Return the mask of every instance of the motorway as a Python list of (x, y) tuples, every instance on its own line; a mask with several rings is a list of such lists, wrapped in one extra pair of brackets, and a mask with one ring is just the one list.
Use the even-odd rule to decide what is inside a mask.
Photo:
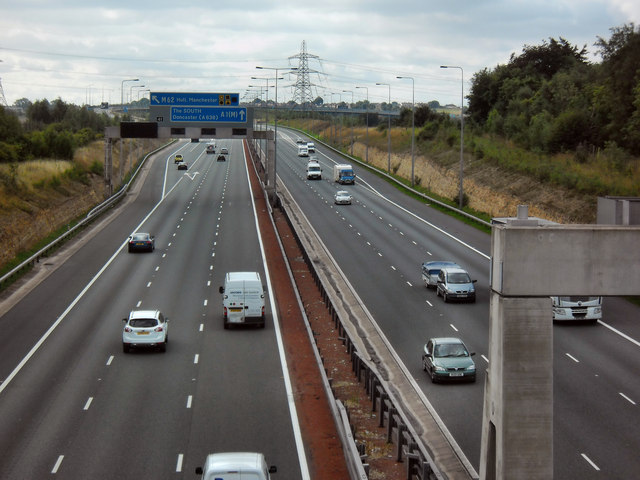
[[(62, 252), (47, 262), (52, 273), (0, 316), (0, 379), (0, 479), (62, 478), (66, 479), (193, 478), (195, 467), (203, 464), (206, 454), (215, 451), (262, 451), (270, 464), (277, 464), (280, 478), (308, 478), (297, 422), (291, 410), (291, 392), (287, 391), (280, 342), (275, 330), (269, 297), (267, 303), (267, 328), (223, 330), (221, 298), (218, 289), (227, 270), (254, 270), (266, 276), (241, 143), (221, 140), (217, 144), (231, 149), (226, 163), (204, 153), (205, 143), (177, 142), (151, 161), (145, 171), (146, 180), (138, 182), (126, 205), (101, 225), (97, 235), (87, 234), (74, 254)], [(167, 353), (140, 350), (124, 355), (121, 341), (122, 319), (133, 309), (161, 309), (170, 320)], [(156, 236), (156, 250), (152, 253), (127, 254), (126, 239), (133, 231), (148, 231)], [(179, 151), (189, 166), (188, 172), (177, 171), (172, 156)]]
[[(209, 451), (252, 450), (265, 452), (268, 462), (278, 465), (278, 478), (294, 479), (306, 476), (289, 405), (269, 301), (266, 329), (223, 331), (218, 287), (227, 270), (258, 270), (265, 277), (240, 141), (217, 141), (231, 149), (230, 161), (218, 162), (204, 154), (204, 143), (177, 142), (149, 165), (146, 180), (138, 184), (126, 207), (104, 223), (96, 235), (87, 234), (78, 251), (50, 259), (52, 273), (17, 303), (0, 314), (0, 449), (0, 478), (173, 478), (190, 477)], [(297, 158), (296, 133), (279, 130), (277, 171), (385, 334), (419, 388), (430, 401), (473, 466), (479, 468), (483, 392), (488, 346), (489, 236), (399, 192), (378, 177), (356, 166), (357, 184), (343, 187), (354, 195), (354, 205), (335, 207), (332, 196), (339, 187), (331, 181), (331, 167), (340, 158), (315, 142), (325, 179), (307, 182), (304, 174), (306, 159)], [(554, 478), (634, 478), (640, 470), (640, 458), (637, 454), (640, 392), (640, 310), (622, 299), (606, 298), (603, 322), (594, 326), (554, 326)], [(460, 335), (476, 354), (479, 376), (475, 384), (432, 384), (421, 368), (420, 353), (428, 337)], [(146, 351), (123, 355), (120, 340), (123, 318), (133, 308), (160, 308), (170, 319), (170, 340), (166, 354)], [(420, 282), (420, 263), (437, 259), (456, 260), (477, 279), (478, 301), (474, 304), (446, 304)], [(136, 229), (156, 235), (156, 251), (151, 254), (127, 254), (125, 238)], [(190, 167), (186, 173), (175, 170), (171, 154), (181, 152)]]
[[(377, 176), (354, 164), (358, 177), (355, 185), (341, 186), (332, 182), (332, 165), (346, 161), (316, 142), (317, 156), (323, 169), (323, 180), (307, 180), (305, 174), (306, 158), (297, 157), (296, 132), (279, 129), (278, 174), (371, 313), (418, 386), (435, 408), (460, 447), (475, 469), (479, 470), (484, 380), (488, 358), (490, 236), (404, 195)], [(556, 325), (554, 331), (554, 477), (559, 479), (634, 478), (640, 470), (638, 425), (640, 418), (640, 309), (623, 299), (605, 298), (603, 321), (596, 325)], [(426, 339), (437, 336), (460, 336), (476, 354), (478, 377), (476, 384), (433, 384), (422, 370), (420, 354)], [(477, 281), (478, 298), (475, 304), (446, 304), (423, 285), (420, 276), (420, 263), (430, 260), (452, 260), (464, 266)], [(348, 190), (355, 197), (352, 205), (333, 205), (333, 195), (338, 188)]]

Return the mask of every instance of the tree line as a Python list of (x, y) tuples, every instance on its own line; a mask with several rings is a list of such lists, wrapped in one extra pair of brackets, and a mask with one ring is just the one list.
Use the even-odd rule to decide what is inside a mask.
[(571, 44), (563, 38), (549, 40), (533, 46), (525, 45), (520, 55), (512, 54), (508, 63), (479, 71), (472, 77), (467, 113), (471, 126), (484, 133), (500, 135), (527, 149), (550, 154), (565, 152), (575, 153), (578, 159), (587, 161), (589, 156), (605, 149), (620, 149), (632, 155), (640, 155), (640, 30), (633, 23), (610, 29), (612, 35), (608, 40), (598, 36), (595, 46), (601, 62), (593, 63), (588, 60), (586, 45), (581, 48)]
[(25, 113), (22, 119), (13, 111), (0, 106), (0, 162), (17, 162), (37, 158), (73, 159), (75, 150), (102, 136), (106, 126), (117, 124), (118, 119), (111, 119), (104, 112), (98, 113), (85, 107), (66, 103), (60, 99), (50, 102), (46, 99), (32, 102), (24, 97), (13, 104)]

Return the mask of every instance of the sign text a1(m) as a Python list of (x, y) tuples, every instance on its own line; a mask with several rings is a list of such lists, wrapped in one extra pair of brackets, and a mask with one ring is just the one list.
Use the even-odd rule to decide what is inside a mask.
[(171, 122), (207, 122), (242, 123), (246, 123), (247, 119), (247, 111), (246, 107), (171, 107)]

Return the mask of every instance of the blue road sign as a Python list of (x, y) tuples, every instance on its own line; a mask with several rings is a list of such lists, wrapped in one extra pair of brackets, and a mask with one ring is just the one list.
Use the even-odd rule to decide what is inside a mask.
[(150, 95), (150, 106), (239, 106), (239, 94), (235, 93), (180, 93), (152, 92)]
[(170, 122), (202, 122), (225, 123), (246, 123), (247, 119), (247, 107), (180, 107), (174, 106), (170, 108)]

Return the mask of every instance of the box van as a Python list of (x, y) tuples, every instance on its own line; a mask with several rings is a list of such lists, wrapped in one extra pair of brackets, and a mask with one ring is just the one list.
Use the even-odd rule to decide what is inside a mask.
[(228, 272), (225, 277), (225, 281), (224, 286), (220, 286), (219, 291), (223, 296), (223, 306), (224, 328), (227, 329), (232, 324), (253, 324), (263, 328), (265, 324), (265, 289), (261, 282), (260, 276), (258, 272)]
[(298, 156), (301, 157), (308, 157), (309, 155), (308, 148), (306, 144), (304, 145), (299, 145), (298, 148)]
[(204, 467), (197, 467), (194, 473), (202, 475), (201, 480), (216, 480), (220, 479), (229, 480), (269, 480), (271, 473), (277, 472), (277, 466), (272, 466), (268, 467), (263, 454), (250, 452), (231, 452), (227, 453), (221, 453), (209, 454), (206, 459)]
[(307, 179), (322, 179), (322, 170), (320, 164), (316, 162), (312, 162), (310, 161), (307, 165), (306, 176), (307, 174)]
[(558, 322), (567, 321), (578, 321), (595, 323), (602, 318), (602, 297), (598, 296), (555, 296), (551, 297), (553, 305), (553, 320)]

